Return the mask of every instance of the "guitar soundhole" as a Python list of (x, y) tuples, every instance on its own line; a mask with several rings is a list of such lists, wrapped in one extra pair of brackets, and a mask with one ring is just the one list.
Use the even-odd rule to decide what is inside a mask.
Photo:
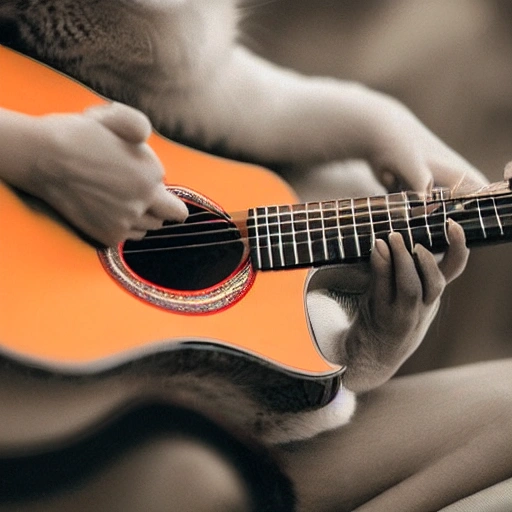
[(122, 249), (122, 256), (127, 267), (142, 279), (162, 288), (184, 291), (196, 291), (210, 288), (224, 281), (235, 272), (240, 265), (244, 255), (244, 246), (237, 228), (234, 224), (224, 217), (196, 204), (188, 203), (189, 216), (184, 224), (165, 223), (160, 230), (148, 232), (144, 239), (137, 241), (126, 241)]
[(166, 223), (161, 229), (148, 232), (141, 241), (128, 241), (116, 247), (99, 250), (99, 257), (106, 270), (123, 288), (145, 301), (164, 309), (186, 314), (206, 314), (223, 309), (237, 302), (250, 288), (254, 281), (254, 273), (249, 256), (249, 250), (237, 226), (221, 208), (207, 198), (191, 190), (179, 187), (167, 187), (185, 201), (190, 214), (184, 224)]

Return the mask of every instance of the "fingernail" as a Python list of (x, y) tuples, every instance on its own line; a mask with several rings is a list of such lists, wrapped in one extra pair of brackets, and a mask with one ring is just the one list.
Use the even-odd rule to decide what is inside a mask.
[(415, 257), (421, 252), (424, 251), (428, 251), (422, 244), (418, 243), (416, 244), (415, 244), (412, 250), (412, 254), (414, 258)]
[(449, 235), (453, 230), (456, 224), (454, 220), (450, 218), (448, 218), (447, 223), (447, 231)]
[(374, 248), (377, 253), (381, 258), (386, 259), (387, 259), (388, 255), (388, 250), (387, 245), (385, 241), (381, 239), (376, 239), (374, 244)]
[(390, 243), (393, 243), (403, 241), (402, 235), (399, 233), (395, 231), (393, 231), (388, 235), (388, 239)]

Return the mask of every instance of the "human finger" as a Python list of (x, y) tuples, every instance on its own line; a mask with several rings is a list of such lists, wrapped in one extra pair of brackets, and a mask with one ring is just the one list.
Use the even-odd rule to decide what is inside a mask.
[(170, 220), (179, 222), (183, 222), (188, 216), (188, 210), (184, 202), (173, 193), (162, 183), (156, 190), (149, 208), (148, 207), (148, 212), (155, 217), (164, 220)]
[(418, 272), (421, 278), (423, 294), (423, 302), (428, 305), (429, 305), (439, 298), (446, 284), (446, 280), (443, 274), (439, 269), (435, 256), (423, 246), (418, 243), (414, 248), (413, 254), (414, 254)]
[(150, 231), (151, 230), (157, 230), (161, 228), (163, 224), (163, 220), (147, 212), (146, 214), (135, 222), (134, 221), (133, 229), (138, 230)]
[(393, 261), (393, 267), (395, 276), (396, 292), (396, 299), (402, 301), (407, 301), (416, 300), (422, 296), (421, 282), (412, 256), (406, 246), (403, 237), (399, 232), (394, 232), (389, 235), (388, 239)]
[(443, 274), (447, 283), (449, 283), (459, 276), (465, 268), (469, 257), (469, 250), (465, 244), (465, 234), (463, 228), (452, 219), (448, 219), (447, 225), (448, 223), (447, 232), (449, 245), (442, 260), (439, 264), (439, 268)]
[(394, 297), (393, 277), (391, 256), (389, 247), (385, 241), (381, 239), (376, 239), (374, 247), (371, 254), (370, 261), (373, 270), (372, 279), (372, 283), (373, 291), (372, 295), (387, 304), (391, 303)]
[(121, 138), (127, 142), (135, 144), (145, 142), (151, 134), (152, 126), (147, 116), (140, 111), (127, 105), (115, 102), (104, 105), (92, 107), (84, 111), (84, 114), (93, 118)]
[(105, 247), (114, 247), (127, 239), (128, 231), (122, 229), (118, 227), (113, 227), (105, 226), (99, 227), (91, 225), (88, 225), (82, 230), (94, 240)]
[(134, 228), (130, 230), (129, 230), (125, 236), (124, 238), (127, 240), (140, 240), (144, 238), (147, 232), (147, 230), (143, 230)]

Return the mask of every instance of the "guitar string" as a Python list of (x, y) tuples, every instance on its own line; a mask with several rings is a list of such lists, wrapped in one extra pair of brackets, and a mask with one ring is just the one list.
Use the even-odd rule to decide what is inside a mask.
[[(206, 221), (189, 224), (173, 224), (151, 232), (156, 234), (147, 235), (144, 240), (162, 239), (169, 238), (176, 238), (188, 236), (198, 236), (215, 234), (217, 235), (237, 231), (236, 227), (232, 226), (223, 229), (202, 231), (191, 233), (178, 233), (162, 235), (157, 234), (163, 231), (187, 229), (193, 226), (209, 225), (216, 224), (225, 225), (231, 223), (228, 220), (219, 218), (212, 221)], [(370, 220), (370, 211), (360, 215), (359, 218), (367, 217), (369, 222), (360, 222), (343, 224), (342, 227), (348, 230), (356, 228), (363, 228), (377, 224), (389, 224), (389, 218), (387, 209), (382, 211), (372, 211)], [(330, 220), (335, 221), (336, 217), (328, 218), (324, 218), (324, 227), (315, 228), (295, 229), (295, 233), (299, 234), (308, 232), (313, 233), (327, 229), (336, 229), (338, 226), (325, 226), (325, 222)], [(289, 221), (266, 223), (264, 227), (273, 227), (278, 225), (287, 227), (292, 224), (303, 223), (309, 224), (305, 219), (297, 219)], [(418, 219), (425, 220), (425, 208), (422, 213), (411, 217), (408, 220), (403, 216), (391, 220), (395, 222), (409, 222)], [(495, 217), (496, 211), (500, 209), (503, 205), (496, 205), (496, 209), (494, 205), (482, 207), (478, 210), (485, 214), (491, 211)], [(434, 219), (439, 216), (445, 217), (444, 212), (432, 213), (427, 213), (427, 219)], [(463, 214), (469, 212), (466, 210), (455, 210), (447, 211), (447, 215), (454, 214)], [(354, 219), (353, 214), (345, 215), (346, 218)], [(320, 218), (318, 219), (310, 219), (309, 225), (312, 220), (321, 222)], [(382, 219), (377, 219), (374, 217), (381, 216), (386, 217)], [(280, 217), (277, 214), (272, 217)]]
[[(142, 249), (131, 249), (123, 250), (124, 254), (146, 253), (166, 251), (179, 250), (235, 244), (255, 239), (254, 235), (237, 239), (210, 242), (206, 243), (190, 244), (179, 246), (172, 246)], [(405, 228), (392, 229), (374, 230), (370, 233), (363, 233), (359, 235), (359, 239), (363, 236), (370, 238), (382, 238), (394, 231), (400, 233), (409, 228)], [(356, 239), (355, 233), (351, 235), (333, 236), (325, 237), (326, 241), (348, 242)], [(301, 241), (294, 240), (289, 242), (283, 241), (279, 244), (284, 247), (289, 246), (298, 246), (309, 243), (307, 240)], [(474, 223), (474, 219), (463, 219), (457, 222), (463, 226), (473, 224), (476, 230), (482, 230), (478, 223)], [(433, 223), (429, 223), (428, 229), (432, 230), (447, 225), (444, 221), (444, 214), (440, 214), (436, 217), (443, 217), (443, 222)], [(412, 226), (410, 227), (413, 232), (424, 231), (428, 230), (426, 225), (424, 226)], [(512, 213), (503, 215), (500, 219), (505, 220), (512, 219)], [(499, 229), (499, 226), (495, 226), (491, 229)], [(318, 229), (314, 231), (325, 231), (322, 229)], [(389, 222), (381, 222), (389, 225)], [(349, 229), (351, 226), (343, 226)], [(337, 228), (327, 228), (333, 230)]]
[[(237, 231), (235, 227), (221, 230), (202, 232), (190, 234), (184, 234), (182, 233), (163, 236), (155, 236), (145, 237), (148, 239), (158, 238), (163, 239), (195, 236), (210, 235), (214, 234), (217, 235)], [(432, 223), (428, 223), (428, 228), (434, 228), (444, 225), (444, 218), (450, 216), (450, 213), (464, 214), (465, 210), (455, 210), (446, 214), (443, 212), (428, 214), (427, 219), (435, 221), (438, 217), (443, 217), (443, 222), (439, 224)], [(371, 222), (355, 224), (355, 227), (361, 229), (381, 224), (389, 226), (390, 222), (388, 218), (381, 220), (374, 220)], [(295, 230), (295, 234), (323, 232), (327, 229), (333, 230), (338, 228), (333, 226), (328, 226), (319, 228), (300, 230)], [(499, 205), (481, 208), (479, 212), (493, 212), (493, 216), (499, 207)], [(354, 229), (354, 224), (347, 224), (342, 227), (349, 231)], [(413, 229), (427, 229), (427, 224), (424, 226), (412, 226)], [(395, 223), (401, 221), (406, 222), (405, 218), (395, 219)], [(270, 236), (272, 235), (277, 236), (276, 234), (269, 233), (257, 236)], [(425, 216), (424, 214), (414, 218), (423, 220)], [(355, 236), (346, 235), (345, 238), (351, 239), (356, 237)], [(467, 220), (463, 220), (466, 224), (470, 223), (473, 219)], [(383, 232), (389, 232), (392, 230), (388, 228)], [(249, 241), (255, 236), (248, 236)], [(212, 242), (207, 245), (215, 244), (220, 242)], [(144, 251), (143, 248), (137, 251)], [(394, 230), (402, 229), (399, 227)], [(187, 246), (181, 246), (182, 249)], [(198, 244), (193, 245), (198, 247)], [(225, 224), (227, 221), (223, 221)]]
[[(418, 197), (419, 194), (414, 192), (400, 192), (390, 194), (365, 197), (334, 199), (322, 201), (314, 201), (302, 203), (261, 206), (252, 208), (255, 212), (258, 209), (279, 209), (288, 208), (288, 211), (279, 213), (288, 214), (312, 213), (344, 210), (343, 203), (347, 203), (347, 209), (351, 210), (353, 201), (357, 209), (368, 210), (368, 198), (372, 204), (369, 206), (384, 206), (387, 210), (388, 206), (402, 208), (405, 206), (412, 205), (416, 207), (427, 205), (455, 202), (467, 202), (478, 199), (507, 198), (512, 198), (512, 192), (483, 194), (478, 192), (462, 196), (437, 199), (427, 195), (424, 197)], [(209, 214), (206, 210), (188, 215), (191, 217)], [(326, 205), (337, 205), (334, 207), (325, 208)], [(318, 207), (312, 209), (311, 205), (317, 205)], [(362, 207), (358, 208), (358, 203), (361, 203)], [(400, 198), (395, 202), (393, 198)], [(294, 208), (303, 208), (295, 211)], [(277, 215), (277, 213), (270, 215)]]
[[(462, 205), (474, 202), (478, 199), (481, 203), (486, 200), (491, 201), (498, 199), (512, 199), (512, 193), (505, 195), (495, 195), (470, 198), (457, 198), (445, 200), (413, 201), (388, 203), (395, 208), (388, 208), (388, 204), (371, 205), (371, 209), (369, 209), (366, 202), (360, 206), (355, 205), (355, 215), (351, 214), (353, 210), (350, 204), (346, 207), (327, 209), (322, 208), (296, 211), (282, 211), (264, 215), (268, 219), (276, 219), (289, 215), (294, 216), (307, 213), (310, 218), (312, 214), (317, 213), (321, 215), (327, 212), (348, 212), (346, 217), (354, 218), (363, 217), (375, 214), (401, 213), (406, 210), (409, 211), (419, 208), (428, 209), (427, 207), (447, 205)], [(296, 221), (306, 221), (305, 217), (304, 219), (293, 219)], [(494, 205), (487, 209), (495, 210)], [(324, 204), (322, 203), (306, 203), (309, 204)], [(480, 211), (486, 211), (484, 206)], [(282, 225), (284, 222), (277, 222)], [(267, 220), (264, 225), (268, 225)], [(312, 220), (320, 220), (320, 218)], [(283, 209), (283, 206), (278, 207)]]
[[(377, 220), (370, 220), (366, 223), (358, 222), (354, 224), (343, 224), (343, 228), (352, 229), (359, 227), (365, 227), (371, 224), (380, 222), (389, 223), (389, 215), (419, 208), (423, 208), (423, 214), (411, 216), (409, 220), (423, 219), (429, 206), (442, 205), (439, 201), (409, 203), (409, 205), (402, 203), (400, 207), (392, 210), (387, 208), (370, 210), (362, 208), (356, 209), (356, 214), (354, 215), (351, 208), (341, 208), (326, 211), (337, 211), (337, 216), (356, 220), (367, 217), (372, 219), (380, 214), (387, 217), (381, 221)], [(220, 224), (229, 224), (232, 220), (221, 218), (199, 222), (167, 225), (157, 230), (150, 231), (152, 234), (147, 235), (143, 240), (173, 238), (184, 236), (195, 236), (228, 233), (238, 228), (231, 227), (220, 230), (210, 230), (188, 234), (178, 233), (166, 235), (157, 234), (165, 231), (186, 229), (192, 226)], [(303, 218), (292, 218), (288, 221), (279, 221), (278, 219), (288, 215), (292, 216), (306, 211), (288, 212), (274, 213), (266, 216), (267, 219), (275, 219), (264, 224), (270, 228), (276, 226), (286, 227), (292, 224), (315, 221), (322, 221), (321, 217), (307, 220)], [(491, 206), (480, 208), (481, 213), (494, 212), (504, 205)], [(325, 228), (307, 229), (296, 231), (298, 233), (321, 231)], [(200, 212), (189, 215), (189, 218), (205, 215), (212, 215), (208, 212)], [(454, 204), (461, 204), (460, 200), (455, 199), (444, 202)], [(325, 213), (326, 210), (309, 210), (309, 214), (314, 213)], [(324, 222), (335, 221), (336, 217), (324, 217)], [(395, 221), (406, 220), (403, 216), (391, 218)], [(427, 212), (427, 218), (433, 218), (436, 214)], [(468, 210), (453, 210), (449, 211), (461, 213)], [(494, 196), (483, 198), (491, 200)], [(327, 226), (326, 230), (335, 228)], [(498, 196), (501, 198), (510, 196)]]

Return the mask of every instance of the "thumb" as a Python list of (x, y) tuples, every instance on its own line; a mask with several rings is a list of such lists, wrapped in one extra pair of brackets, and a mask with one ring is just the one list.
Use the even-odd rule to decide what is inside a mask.
[(188, 210), (184, 202), (166, 188), (166, 187), (163, 183), (156, 189), (152, 204), (147, 211), (157, 218), (164, 220), (169, 220), (178, 222), (182, 222), (188, 217)]
[(140, 111), (136, 109), (121, 103), (116, 102), (92, 107), (84, 111), (84, 115), (94, 119), (121, 138), (127, 142), (136, 144), (145, 142), (151, 134), (152, 128), (151, 124), (147, 116)]

